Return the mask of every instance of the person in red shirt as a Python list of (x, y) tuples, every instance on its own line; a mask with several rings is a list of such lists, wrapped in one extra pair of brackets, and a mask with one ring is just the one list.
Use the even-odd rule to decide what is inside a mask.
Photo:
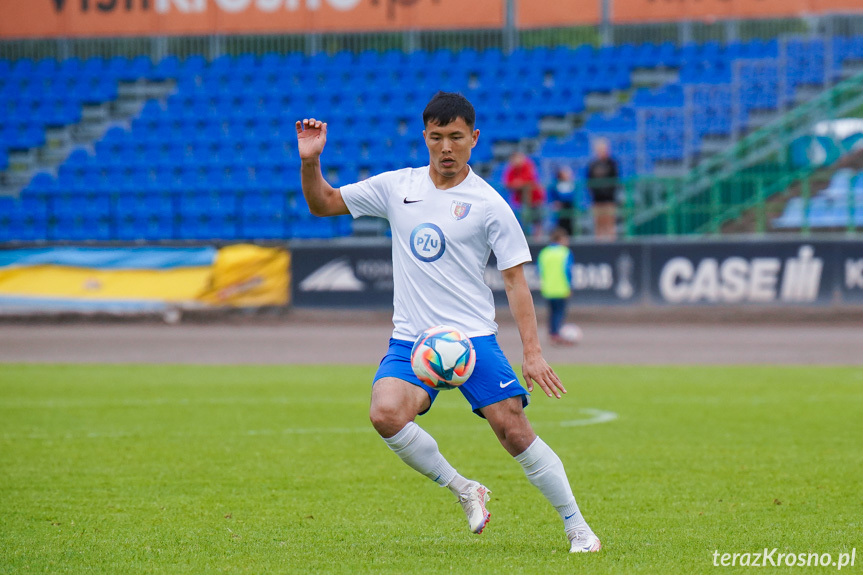
[(523, 226), (527, 232), (533, 235), (540, 235), (542, 231), (543, 211), (545, 200), (545, 192), (539, 180), (535, 164), (524, 153), (517, 151), (512, 154), (503, 174), (503, 181), (504, 185), (511, 195), (511, 203), (519, 215)]

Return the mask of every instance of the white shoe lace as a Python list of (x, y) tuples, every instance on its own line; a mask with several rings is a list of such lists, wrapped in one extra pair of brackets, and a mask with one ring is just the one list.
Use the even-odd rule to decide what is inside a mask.
[(600, 548), (594, 549), (593, 548), (595, 544), (601, 545), (598, 538), (596, 536), (588, 527), (578, 529), (571, 533), (570, 539), (571, 545), (571, 550), (576, 549), (582, 551), (598, 551)]

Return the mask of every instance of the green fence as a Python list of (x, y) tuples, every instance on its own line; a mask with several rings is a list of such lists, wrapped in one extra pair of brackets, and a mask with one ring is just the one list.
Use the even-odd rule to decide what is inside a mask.
[[(863, 220), (860, 216), (861, 202), (854, 194), (853, 186), (849, 185), (843, 197), (825, 198), (817, 213), (811, 210), (813, 197), (828, 187), (831, 173), (825, 172), (775, 170), (775, 172), (745, 173), (717, 181), (696, 201), (677, 201), (684, 193), (684, 181), (671, 179), (654, 179), (649, 182), (653, 187), (652, 191), (664, 204), (663, 214), (645, 223), (636, 224), (639, 211), (635, 199), (634, 181), (624, 184), (624, 199), (621, 216), (623, 234), (627, 237), (653, 235), (663, 235), (757, 233), (796, 231), (808, 233), (815, 228), (826, 231), (846, 231), (852, 234), (863, 230)], [(782, 221), (788, 200), (796, 201), (795, 217), (790, 220)]]
[[(684, 180), (672, 178), (636, 178), (618, 183), (620, 190), (618, 208), (619, 236), (625, 238), (650, 236), (764, 234), (790, 232), (806, 235), (818, 232), (843, 233), (850, 235), (863, 234), (863, 171), (849, 182), (843, 193), (824, 195), (833, 176), (833, 169), (788, 171), (774, 165), (774, 170), (744, 173), (720, 181), (710, 188), (702, 201), (677, 201), (685, 192)], [(560, 221), (567, 221), (573, 237), (588, 237), (593, 235), (593, 220), (589, 207), (551, 205), (542, 208), (541, 213), (527, 208), (519, 209), (519, 216), (529, 236), (547, 232)], [(637, 223), (637, 217), (651, 202), (663, 206), (661, 217), (654, 217), (647, 223)], [(598, 186), (608, 186), (607, 182), (591, 182)], [(530, 222), (544, 222), (540, 228)], [(581, 182), (580, 187), (587, 188), (588, 182)], [(576, 193), (587, 194), (585, 189)]]
[[(863, 117), (863, 73), (842, 82), (789, 112), (770, 124), (746, 136), (732, 147), (701, 162), (682, 178), (637, 177), (621, 183), (623, 197), (624, 231), (628, 236), (720, 233), (726, 223), (755, 208), (763, 213), (767, 200), (798, 182), (810, 182), (818, 169), (833, 163), (857, 140), (842, 138), (831, 129), (829, 121), (849, 117)], [(800, 158), (794, 158), (796, 147), (806, 146), (811, 139), (824, 147), (824, 156), (819, 164), (801, 165)], [(759, 228), (766, 229), (766, 223)]]

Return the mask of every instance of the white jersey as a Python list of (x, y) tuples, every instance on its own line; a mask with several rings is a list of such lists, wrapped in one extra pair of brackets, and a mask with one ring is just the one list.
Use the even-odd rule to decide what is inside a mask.
[(389, 220), (392, 232), (392, 252), (394, 272), (394, 339), (413, 340), (426, 328), (443, 324), (458, 328), (469, 337), (496, 334), (495, 311), (491, 289), (484, 283), (483, 276), (491, 250), (496, 253), (498, 269), (503, 270), (531, 260), (529, 249), (523, 232), (511, 208), (495, 190), (471, 170), (464, 182), (450, 189), (436, 189), (427, 166), (383, 173), (361, 182), (341, 187), (341, 194), (352, 216), (375, 216)]

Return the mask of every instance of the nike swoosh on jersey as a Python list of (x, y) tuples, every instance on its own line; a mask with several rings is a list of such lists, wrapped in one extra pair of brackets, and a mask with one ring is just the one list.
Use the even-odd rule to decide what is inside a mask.
[(500, 387), (501, 388), (505, 388), (516, 381), (516, 379), (514, 379), (507, 382), (506, 383), (502, 382), (499, 383)]
[(406, 204), (421, 202), (422, 201), (421, 199), (415, 200), (408, 200), (408, 198), (406, 196), (403, 201)]

